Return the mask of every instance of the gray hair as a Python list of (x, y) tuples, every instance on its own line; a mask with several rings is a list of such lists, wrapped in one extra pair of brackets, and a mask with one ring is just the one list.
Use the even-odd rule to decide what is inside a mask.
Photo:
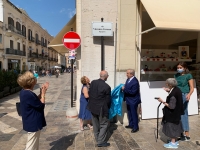
[(134, 77), (135, 73), (135, 70), (133, 69), (128, 69), (129, 72), (130, 70), (130, 75), (131, 73)]
[(100, 72), (100, 78), (104, 80), (108, 78), (108, 72), (104, 70)]
[(177, 84), (177, 82), (175, 78), (168, 78), (166, 81), (167, 84), (173, 87), (175, 87)]

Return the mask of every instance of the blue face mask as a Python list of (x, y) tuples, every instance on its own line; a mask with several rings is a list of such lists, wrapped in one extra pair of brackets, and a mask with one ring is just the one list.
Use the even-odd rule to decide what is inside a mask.
[(183, 73), (184, 71), (184, 69), (177, 69), (178, 74), (179, 73)]

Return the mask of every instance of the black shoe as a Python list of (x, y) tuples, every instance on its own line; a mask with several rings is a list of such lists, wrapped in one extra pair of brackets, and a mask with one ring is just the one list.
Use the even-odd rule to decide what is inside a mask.
[(98, 147), (105, 147), (110, 146), (110, 143), (106, 143), (108, 142), (101, 144), (97, 144)]
[(138, 132), (139, 131), (139, 127), (138, 129), (134, 129), (130, 132), (133, 133)]
[(125, 126), (125, 128), (131, 128), (132, 130), (132, 127), (128, 125), (129, 126)]
[(186, 136), (182, 134), (181, 133), (181, 137), (178, 138), (178, 140), (185, 141), (190, 141), (190, 137)]

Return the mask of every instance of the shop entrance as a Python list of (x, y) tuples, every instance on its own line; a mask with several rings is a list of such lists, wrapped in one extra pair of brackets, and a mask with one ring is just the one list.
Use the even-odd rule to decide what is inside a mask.
[(8, 59), (8, 70), (11, 70), (16, 69), (20, 70), (20, 60), (18, 60)]
[[(164, 99), (166, 98), (167, 94), (163, 89), (165, 85), (165, 80), (168, 78), (173, 78), (177, 71), (176, 67), (179, 62), (186, 62), (188, 65), (192, 75), (196, 82), (195, 85), (195, 90), (191, 97), (191, 101), (189, 105), (189, 114), (191, 115), (198, 114), (197, 96), (200, 96), (200, 61), (197, 57), (198, 49), (198, 31), (176, 30), (172, 30), (168, 29), (164, 30), (158, 29), (160, 30), (155, 30), (155, 26), (149, 15), (147, 11), (143, 7), (142, 16), (142, 32), (147, 30), (152, 29), (152, 31), (145, 33), (141, 34), (141, 49), (140, 56), (141, 60), (140, 69), (140, 84), (141, 88), (142, 108), (143, 112), (142, 118), (145, 119), (152, 118), (156, 118), (158, 102), (154, 100), (154, 97), (160, 97)], [(163, 112), (160, 109), (160, 118)]]

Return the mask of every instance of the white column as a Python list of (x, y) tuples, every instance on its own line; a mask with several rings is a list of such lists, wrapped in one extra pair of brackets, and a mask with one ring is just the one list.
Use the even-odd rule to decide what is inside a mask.
[(196, 58), (196, 63), (200, 62), (200, 33), (199, 31), (197, 41), (197, 45)]
[(3, 17), (4, 12), (3, 14), (3, 8), (4, 4), (3, 6), (3, 0), (0, 0), (0, 21), (3, 22), (4, 22)]
[(8, 70), (6, 69), (8, 69), (8, 59), (4, 59), (3, 61), (3, 65), (2, 69)]

